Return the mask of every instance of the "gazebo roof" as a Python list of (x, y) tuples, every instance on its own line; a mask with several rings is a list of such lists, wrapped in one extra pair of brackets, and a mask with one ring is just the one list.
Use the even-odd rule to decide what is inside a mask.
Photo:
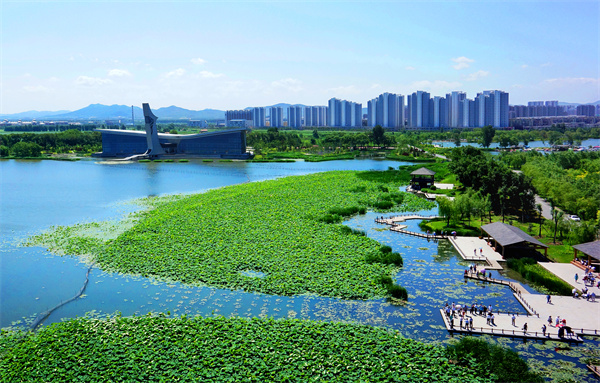
[(598, 260), (600, 260), (600, 240), (596, 241), (571, 246), (575, 249), (589, 256)]
[(422, 167), (412, 172), (411, 175), (424, 176), (432, 176), (436, 174), (435, 172), (424, 167)]
[(501, 222), (493, 223), (481, 226), (481, 229), (491, 236), (497, 242), (503, 247), (519, 243), (528, 242), (545, 248), (549, 247), (518, 228)]

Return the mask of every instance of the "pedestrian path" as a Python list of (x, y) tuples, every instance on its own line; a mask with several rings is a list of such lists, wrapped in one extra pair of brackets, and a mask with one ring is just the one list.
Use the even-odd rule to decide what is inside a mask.
[[(450, 318), (443, 309), (439, 309), (446, 327), (448, 331), (456, 333), (475, 334), (484, 334), (532, 339), (561, 341), (582, 343), (583, 339), (576, 334), (574, 329), (572, 334), (565, 333), (564, 337), (559, 337), (559, 328), (553, 325), (549, 325), (547, 321), (536, 316), (522, 315), (510, 313), (494, 313), (494, 317), (493, 322), (488, 321), (487, 316), (474, 313), (472, 314), (468, 311), (464, 318), (461, 326), (460, 315)], [(465, 318), (473, 321), (473, 327), (467, 326)], [(546, 326), (546, 331), (541, 330), (543, 326)], [(528, 325), (525, 330), (524, 324)]]
[(487, 262), (488, 266), (485, 268), (491, 270), (499, 270), (503, 269), (499, 262), (503, 262), (504, 260), (501, 255), (495, 251), (492, 247), (490, 247), (486, 241), (477, 237), (473, 237), (449, 236), (448, 238), (464, 260), (469, 261), (476, 261)]

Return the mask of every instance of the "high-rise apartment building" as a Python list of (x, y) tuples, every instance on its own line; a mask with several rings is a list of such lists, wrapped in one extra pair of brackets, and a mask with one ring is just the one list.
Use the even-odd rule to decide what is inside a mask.
[(345, 100), (340, 100), (336, 98), (333, 98), (329, 100), (327, 112), (327, 118), (328, 126), (337, 127), (358, 127), (362, 126), (362, 104), (352, 102)]
[(305, 126), (310, 127), (321, 127), (326, 126), (327, 111), (327, 107), (323, 106), (306, 106), (305, 109)]
[(227, 110), (225, 114), (226, 114), (226, 126), (239, 126), (239, 121), (232, 125), (232, 120), (250, 120), (250, 123), (246, 123), (246, 125), (252, 125), (253, 117), (253, 110)]
[(431, 102), (429, 92), (418, 91), (413, 93), (408, 98), (409, 123), (408, 125), (413, 128), (432, 128), (434, 110), (434, 106)]
[(379, 125), (385, 128), (400, 128), (404, 126), (405, 115), (404, 108), (404, 96), (387, 92), (380, 95), (376, 98), (369, 101), (368, 105), (367, 122), (368, 126), (374, 126)]
[(302, 107), (298, 106), (290, 106), (288, 109), (288, 127), (298, 128), (302, 127)]
[(273, 127), (283, 127), (283, 111), (282, 107), (271, 107), (270, 110), (270, 126)]
[(256, 107), (252, 109), (253, 117), (253, 126), (256, 127), (265, 127), (266, 125), (266, 119), (265, 108), (263, 107)]

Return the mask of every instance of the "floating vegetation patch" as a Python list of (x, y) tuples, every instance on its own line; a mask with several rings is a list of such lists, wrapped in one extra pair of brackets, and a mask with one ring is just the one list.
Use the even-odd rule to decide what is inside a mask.
[(187, 159), (179, 159), (178, 162), (183, 163), (189, 162), (189, 160)]
[(215, 317), (211, 318), (168, 318), (162, 315), (128, 318), (114, 317), (104, 320), (81, 318), (54, 324), (37, 332), (24, 334), (3, 332), (0, 337), (0, 349), (6, 350), (0, 358), (0, 381), (109, 381), (113, 380), (136, 381), (141, 379), (147, 381), (247, 381), (250, 376), (253, 381), (390, 381), (489, 382), (485, 371), (474, 366), (461, 366), (450, 363), (445, 347), (429, 345), (405, 338), (395, 331), (360, 325), (293, 320), (251, 319)]
[(427, 247), (419, 247), (418, 250), (429, 250), (429, 248)]
[[(319, 222), (320, 218), (335, 208), (337, 212), (359, 206), (373, 206), (376, 201), (385, 199), (386, 193), (377, 182), (361, 180), (356, 172), (331, 172), (237, 185), (212, 190), (202, 194), (167, 198), (153, 198), (136, 203), (149, 209), (138, 214), (135, 224), (109, 241), (91, 240), (74, 232), (56, 234), (68, 241), (59, 241), (55, 248), (68, 246), (70, 254), (89, 254), (105, 270), (180, 282), (280, 295), (312, 294), (349, 299), (367, 299), (389, 295), (404, 296), (398, 285), (391, 290), (379, 282), (378, 277), (397, 272), (403, 260), (398, 253), (387, 253), (383, 256), (376, 241), (365, 236), (363, 231), (348, 228), (342, 225)], [(431, 208), (434, 204), (407, 193), (403, 197), (389, 200), (402, 202), (394, 207), (399, 211), (418, 210), (424, 207)], [(253, 265), (250, 269), (263, 271), (269, 278), (250, 278), (239, 273), (246, 265)], [(364, 192), (351, 191), (364, 186)], [(366, 258), (374, 261), (367, 264)]]

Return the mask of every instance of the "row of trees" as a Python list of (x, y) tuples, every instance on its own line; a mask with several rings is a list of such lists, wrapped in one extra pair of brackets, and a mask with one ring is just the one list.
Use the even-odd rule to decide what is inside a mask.
[(101, 135), (99, 132), (84, 132), (77, 130), (69, 130), (59, 133), (32, 133), (10, 134), (0, 135), (0, 156), (31, 157), (36, 157), (40, 156), (42, 151), (60, 153), (65, 153), (73, 151), (95, 152), (102, 150)]
[(449, 164), (450, 169), (464, 186), (483, 196), (489, 195), (489, 202), (493, 210), (499, 214), (504, 215), (508, 213), (519, 214), (523, 222), (533, 214), (535, 206), (535, 192), (530, 179), (522, 174), (511, 171), (507, 165), (479, 149), (469, 146), (453, 149), (450, 156), (452, 160)]
[(539, 194), (550, 200), (558, 207), (572, 214), (576, 214), (586, 220), (596, 220), (600, 210), (600, 152), (569, 152), (550, 153), (549, 155), (537, 155), (531, 154), (517, 157), (516, 161), (511, 160), (513, 156), (508, 155), (504, 157), (503, 161), (519, 165), (523, 173), (530, 178)]
[(247, 134), (247, 144), (257, 150), (275, 149), (279, 151), (294, 150), (297, 148), (306, 148), (316, 145), (324, 147), (334, 147), (355, 148), (369, 146), (373, 145), (378, 146), (388, 146), (395, 145), (396, 141), (394, 135), (386, 132), (381, 126), (377, 126), (370, 131), (360, 132), (319, 132), (316, 128), (313, 132), (311, 136), (302, 136), (294, 131), (280, 131), (276, 128), (270, 128), (266, 131), (252, 131)]

